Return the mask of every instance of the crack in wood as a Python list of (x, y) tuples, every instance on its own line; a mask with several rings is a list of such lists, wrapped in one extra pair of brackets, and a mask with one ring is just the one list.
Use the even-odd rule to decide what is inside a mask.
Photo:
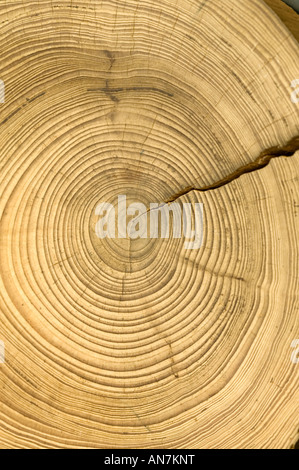
[(239, 168), (229, 175), (214, 183), (210, 185), (199, 188), (192, 186), (187, 187), (172, 196), (165, 201), (165, 204), (168, 204), (189, 193), (190, 192), (195, 191), (204, 192), (212, 190), (217, 189), (228, 184), (237, 179), (244, 174), (256, 171), (267, 166), (273, 158), (282, 157), (289, 157), (293, 156), (296, 151), (299, 150), (299, 135), (292, 139), (285, 145), (281, 147), (272, 147), (262, 152), (257, 159), (253, 162), (244, 165)]

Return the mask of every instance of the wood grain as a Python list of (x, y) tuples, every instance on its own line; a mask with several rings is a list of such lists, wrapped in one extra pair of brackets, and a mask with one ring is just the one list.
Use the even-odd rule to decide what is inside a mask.
[(276, 13), (281, 20), (291, 32), (298, 42), (299, 40), (299, 24), (298, 15), (291, 7), (286, 4), (281, 0), (264, 0), (267, 5)]
[[(53, 1), (27, 1), (6, 4), (0, 11), (3, 80), (5, 84), (5, 103), (0, 105), (1, 170), (0, 174), (1, 338), (5, 344), (5, 362), (0, 365), (0, 444), (2, 448), (291, 448), (298, 438), (298, 365), (291, 362), (291, 342), (298, 337), (299, 249), (298, 243), (299, 203), (299, 104), (291, 100), (292, 81), (298, 78), (299, 46), (293, 35), (262, 0), (199, 0)], [(204, 240), (200, 250), (185, 250), (184, 239), (98, 239), (95, 232), (97, 204), (104, 201), (115, 205), (120, 193), (147, 206), (152, 202), (204, 203)]]

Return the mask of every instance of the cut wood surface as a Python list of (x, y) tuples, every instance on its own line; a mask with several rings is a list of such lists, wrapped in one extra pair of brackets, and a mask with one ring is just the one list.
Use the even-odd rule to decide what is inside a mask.
[[(297, 13), (289, 6), (281, 0), (265, 0), (266, 4), (277, 14), (282, 21), (293, 34), (297, 41), (299, 41), (299, 18)], [(297, 5), (297, 9), (299, 9), (299, 5)]]
[[(6, 2), (1, 8), (1, 78), (5, 85), (5, 103), (0, 104), (1, 173), (0, 231), (1, 277), (1, 311), (0, 338), (5, 346), (5, 360), (0, 366), (0, 447), (5, 448), (291, 448), (298, 439), (298, 364), (294, 358), (293, 341), (299, 337), (299, 97), (294, 80), (299, 80), (299, 46), (292, 33), (263, 0), (180, 0), (34, 1)], [(204, 203), (203, 242), (199, 250), (185, 250), (183, 238), (98, 239), (96, 207), (101, 201), (116, 205), (119, 195), (126, 195), (129, 203)]]

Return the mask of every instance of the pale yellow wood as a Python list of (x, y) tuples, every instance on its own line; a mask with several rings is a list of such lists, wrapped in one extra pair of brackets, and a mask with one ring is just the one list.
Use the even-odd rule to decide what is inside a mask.
[[(0, 105), (1, 172), (0, 181), (2, 193), (0, 205), (1, 309), (0, 339), (5, 343), (5, 362), (0, 365), (0, 447), (11, 448), (291, 448), (298, 438), (298, 367), (291, 360), (293, 339), (298, 338), (299, 252), (298, 242), (299, 186), (299, 108), (292, 83), (298, 76), (299, 49), (296, 39), (263, 0), (195, 0), (55, 1), (28, 2), (7, 2), (0, 10), (2, 79), (5, 84), (5, 103)], [(97, 203), (104, 202), (115, 204), (120, 194), (148, 206), (153, 201), (202, 202), (204, 206), (204, 240), (200, 250), (184, 250), (184, 239), (98, 239), (95, 232)]]

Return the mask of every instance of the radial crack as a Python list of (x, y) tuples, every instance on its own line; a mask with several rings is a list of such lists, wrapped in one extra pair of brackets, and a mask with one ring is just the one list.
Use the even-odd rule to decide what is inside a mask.
[(287, 157), (293, 156), (296, 151), (299, 150), (299, 135), (289, 141), (285, 146), (279, 147), (272, 147), (262, 152), (257, 159), (253, 162), (244, 165), (239, 168), (229, 175), (214, 183), (210, 185), (199, 188), (191, 186), (185, 188), (181, 191), (175, 194), (164, 202), (166, 204), (173, 202), (182, 196), (187, 194), (192, 191), (204, 192), (216, 189), (226, 185), (230, 183), (238, 178), (244, 174), (256, 171), (267, 166), (272, 159), (273, 158), (284, 156)]
[(164, 206), (171, 203), (192, 191), (204, 192), (216, 189), (226, 185), (238, 178), (244, 174), (256, 171), (267, 166), (272, 159), (273, 158), (284, 156), (289, 157), (293, 156), (296, 151), (299, 150), (299, 135), (292, 139), (285, 145), (281, 147), (272, 147), (262, 152), (255, 161), (242, 166), (226, 177), (210, 185), (198, 188), (190, 186), (175, 194), (171, 197), (161, 203), (155, 208), (148, 208), (145, 213), (140, 214), (132, 219), (132, 222), (136, 220), (146, 213), (156, 210), (160, 210)]

